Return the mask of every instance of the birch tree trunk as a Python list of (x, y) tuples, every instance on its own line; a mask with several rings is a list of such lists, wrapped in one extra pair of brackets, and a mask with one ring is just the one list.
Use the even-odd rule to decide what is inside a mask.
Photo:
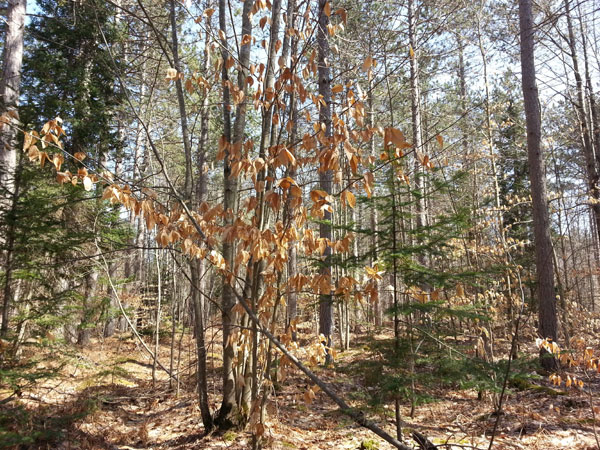
[(24, 24), (26, 12), (26, 0), (9, 0), (6, 21), (6, 31), (3, 54), (2, 76), (0, 80), (0, 187), (6, 194), (2, 196), (2, 212), (10, 208), (15, 187), (15, 175), (17, 164), (17, 130), (16, 125), (20, 116), (18, 111), (23, 53)]
[[(6, 23), (6, 32), (3, 53), (2, 77), (0, 79), (0, 222), (4, 222), (6, 215), (13, 207), (16, 197), (17, 141), (17, 130), (16, 125), (20, 116), (18, 112), (23, 52), (24, 25), (26, 12), (26, 0), (8, 0)], [(0, 232), (0, 242), (5, 242), (7, 237), (9, 241), (4, 259), (4, 269), (6, 276), (4, 290), (4, 298), (2, 310), (2, 323), (0, 329), (0, 336), (4, 337), (8, 332), (8, 326), (12, 297), (11, 288), (12, 256), (13, 246), (11, 240), (13, 226), (8, 228), (6, 235)]]

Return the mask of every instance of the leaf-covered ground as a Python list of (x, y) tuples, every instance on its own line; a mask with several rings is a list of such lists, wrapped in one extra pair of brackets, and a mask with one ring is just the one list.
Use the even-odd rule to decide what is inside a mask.
[[(25, 351), (39, 360), (36, 370), (57, 371), (55, 378), (32, 384), (20, 392), (18, 401), (0, 405), (0, 447), (11, 447), (11, 439), (30, 437), (36, 443), (13, 448), (99, 449), (179, 449), (212, 448), (245, 449), (251, 447), (249, 432), (228, 432), (223, 435), (204, 436), (194, 390), (194, 346), (188, 336), (183, 340), (180, 351), (180, 381), (169, 386), (167, 375), (157, 368), (156, 381), (152, 383), (152, 360), (130, 337), (121, 336), (95, 342), (87, 348), (59, 358), (56, 353), (38, 353), (33, 346)], [(493, 447), (500, 449), (595, 449), (594, 422), (589, 396), (600, 405), (596, 395), (600, 388), (600, 376), (594, 370), (592, 378), (586, 379), (580, 369), (572, 369), (572, 375), (585, 380), (584, 390), (561, 387), (551, 390), (547, 377), (529, 380), (518, 386), (510, 386)], [(304, 399), (310, 383), (295, 371), (279, 386), (267, 405), (266, 449), (356, 449), (360, 448), (387, 449), (392, 447), (339, 412), (333, 403), (320, 391), (309, 404)], [(411, 419), (409, 402), (402, 404), (403, 429), (408, 441), (411, 430), (418, 430), (441, 448), (487, 448), (496, 417), (492, 412), (492, 394), (486, 393), (480, 401), (474, 389), (457, 390), (440, 385), (426, 387), (431, 401), (418, 404)], [(391, 434), (395, 433), (394, 403), (376, 395), (377, 361), (383, 357), (375, 344), (391, 339), (387, 334), (363, 334), (354, 341), (352, 350), (338, 354), (334, 368), (314, 369), (355, 407), (359, 407)], [(220, 377), (218, 355), (220, 336), (209, 336), (211, 408), (217, 409)], [(169, 365), (170, 343), (166, 339), (162, 344), (160, 353), (163, 364)], [(9, 391), (0, 391), (0, 399)]]

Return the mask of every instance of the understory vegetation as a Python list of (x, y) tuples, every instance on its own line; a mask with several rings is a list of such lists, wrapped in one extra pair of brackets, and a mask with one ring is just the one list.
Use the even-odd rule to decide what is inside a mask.
[(208, 448), (387, 449), (598, 448), (600, 353), (598, 346), (600, 275), (600, 111), (597, 103), (599, 72), (596, 3), (588, 0), (490, 1), (166, 0), (9, 0), (0, 5), (3, 64), (0, 93), (0, 448)]

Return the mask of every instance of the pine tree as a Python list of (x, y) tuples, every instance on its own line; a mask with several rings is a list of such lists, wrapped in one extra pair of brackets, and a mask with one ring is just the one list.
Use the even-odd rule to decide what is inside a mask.
[[(119, 159), (123, 150), (115, 121), (121, 100), (111, 60), (107, 52), (102, 50), (103, 40), (114, 43), (119, 37), (114, 21), (114, 11), (109, 4), (100, 7), (94, 2), (67, 3), (51, 0), (39, 0), (40, 9), (54, 14), (36, 16), (29, 26), (30, 32), (24, 68), (24, 94), (28, 106), (24, 109), (23, 120), (30, 128), (39, 128), (44, 121), (59, 116), (68, 119), (67, 133), (70, 137), (64, 141), (65, 161), (60, 170), (75, 173), (81, 170), (102, 172), (106, 169), (109, 154)], [(64, 255), (56, 260), (65, 262), (79, 252), (89, 255), (97, 254), (95, 230), (101, 236), (110, 224), (120, 220), (98, 200), (101, 185), (89, 193), (82, 189), (74, 190), (70, 199), (61, 209), (64, 226), (76, 236), (88, 236), (72, 249), (71, 256)], [(65, 290), (75, 289), (81, 304), (80, 323), (77, 332), (77, 341), (86, 344), (102, 308), (103, 295), (98, 287), (99, 277), (95, 258), (86, 258), (75, 266), (82, 282), (67, 281), (67, 273), (61, 283)], [(119, 226), (108, 233), (120, 233)], [(80, 154), (89, 155), (85, 160), (81, 160)], [(120, 244), (119, 238), (109, 246)], [(100, 247), (105, 247), (100, 238)]]

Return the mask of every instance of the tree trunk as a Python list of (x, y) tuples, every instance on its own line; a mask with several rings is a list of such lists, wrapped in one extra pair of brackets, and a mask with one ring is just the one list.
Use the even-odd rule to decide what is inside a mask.
[[(421, 99), (419, 77), (419, 63), (417, 53), (418, 51), (416, 39), (416, 32), (417, 14), (413, 0), (408, 0), (408, 23), (409, 43), (411, 51), (410, 58), (410, 82), (411, 100), (412, 132), (413, 136), (415, 189), (418, 196), (416, 200), (416, 225), (417, 229), (422, 228), (426, 223), (426, 210), (423, 171), (420, 157), (423, 151), (422, 123), (421, 114), (421, 107), (420, 103)], [(425, 256), (422, 252), (417, 255), (418, 262), (423, 265), (425, 264)]]
[(3, 266), (4, 272), (3, 303), (2, 314), (2, 324), (0, 330), (0, 337), (5, 338), (8, 333), (8, 328), (10, 316), (10, 311), (12, 307), (12, 302), (14, 294), (13, 289), (13, 275), (14, 269), (16, 221), (15, 217), (17, 202), (19, 186), (18, 180), (16, 180), (14, 194), (10, 211), (5, 216), (6, 222), (6, 236), (4, 260)]
[[(175, 82), (179, 111), (184, 151), (186, 164), (185, 169), (184, 193), (186, 201), (190, 201), (192, 192), (192, 167), (191, 144), (189, 137), (187, 115), (183, 87), (181, 79), (177, 76)], [(178, 74), (182, 72), (179, 54), (179, 49), (177, 31), (177, 25), (175, 4), (175, 0), (170, 0), (170, 14), (172, 41), (173, 64)]]
[[(541, 115), (536, 78), (534, 51), (534, 26), (531, 0), (519, 0), (519, 7), (521, 52), (522, 86), (526, 119), (528, 157), (532, 199), (538, 300), (539, 314), (539, 334), (544, 338), (557, 339), (556, 296), (554, 286), (554, 273), (548, 204), (546, 189), (544, 160), (541, 148)], [(556, 360), (548, 355), (542, 355), (541, 362), (542, 366), (549, 370), (556, 368)]]
[(191, 260), (190, 265), (192, 284), (192, 303), (194, 310), (194, 324), (197, 354), (197, 376), (199, 405), (204, 426), (205, 432), (209, 432), (213, 427), (213, 422), (208, 399), (208, 393), (206, 356), (204, 313), (204, 303), (201, 290), (202, 283), (205, 272), (204, 262), (201, 260)]
[[(576, 83), (576, 92), (577, 98), (574, 104), (575, 109), (579, 122), (579, 126), (585, 159), (589, 193), (593, 200), (590, 205), (596, 224), (596, 230), (600, 234), (600, 191), (598, 185), (599, 180), (595, 157), (591, 130), (589, 124), (592, 122), (586, 111), (583, 82), (579, 66), (576, 43), (570, 11), (571, 11), (570, 0), (565, 0), (565, 14), (567, 21), (568, 37), (567, 41), (571, 55), (573, 75)], [(598, 235), (599, 240), (600, 242), (600, 235)]]
[(91, 337), (91, 328), (93, 320), (92, 314), (94, 313), (94, 301), (98, 279), (98, 272), (93, 268), (85, 278), (85, 283), (84, 296), (82, 306), (82, 319), (78, 331), (77, 345), (85, 346), (89, 344)]
[[(199, 404), (206, 433), (214, 427), (208, 399), (208, 395), (205, 332), (205, 302), (203, 298), (203, 292), (205, 269), (203, 260), (192, 260), (190, 265), (192, 280), (192, 300), (194, 309), (196, 345), (198, 357), (197, 369)], [(208, 92), (205, 91), (201, 109), (201, 126), (197, 157), (197, 170), (195, 190), (195, 207), (198, 207), (206, 198), (205, 154), (208, 146), (208, 139), (210, 116), (209, 99)], [(210, 36), (207, 31), (205, 38), (204, 61), (203, 69), (206, 76), (209, 69), (209, 50)]]
[(161, 268), (159, 256), (159, 250), (155, 250), (155, 257), (157, 272), (157, 301), (155, 313), (154, 347), (154, 355), (152, 369), (152, 383), (154, 389), (156, 380), (156, 370), (159, 357), (160, 347), (160, 326), (162, 303), (162, 285)]
[[(319, 107), (319, 122), (325, 125), (325, 139), (322, 140), (328, 144), (320, 151), (335, 151), (330, 142), (332, 136), (331, 85), (331, 80), (329, 62), (330, 52), (327, 27), (329, 23), (329, 17), (325, 14), (324, 9), (328, 2), (327, 0), (319, 0), (319, 18), (317, 34), (318, 60), (318, 80), (319, 92), (323, 100)], [(319, 333), (325, 337), (327, 347), (332, 347), (333, 325), (333, 300), (331, 292), (320, 292), (319, 307)], [(331, 212), (325, 211), (322, 221), (319, 226), (320, 239), (332, 240), (331, 219)], [(319, 178), (320, 188), (328, 194), (332, 193), (332, 171), (319, 167)], [(324, 253), (320, 274), (328, 279), (331, 285), (331, 248), (327, 246)], [(328, 350), (326, 364), (331, 363), (331, 357)]]
[[(370, 208), (370, 227), (371, 237), (370, 242), (372, 249), (372, 256), (370, 262), (372, 267), (376, 264), (378, 259), (378, 216), (376, 207)], [(374, 120), (375, 116), (374, 105), (374, 91), (373, 78), (370, 70), (368, 73), (368, 92), (367, 96), (368, 108), (368, 127), (374, 127)], [(383, 297), (381, 294), (381, 284), (378, 280), (374, 280), (377, 284), (378, 294), (377, 299), (374, 305), (374, 320), (375, 326), (382, 326), (383, 322), (383, 313), (384, 309), (383, 302)], [(369, 140), (369, 154), (373, 157), (377, 157), (375, 142), (375, 134)], [(372, 55), (372, 34), (370, 28), (368, 35), (369, 41), (368, 49), (370, 55)], [(369, 1), (369, 11), (371, 11), (373, 1)]]
[[(219, 428), (224, 429), (231, 427), (238, 416), (236, 397), (236, 389), (233, 363), (235, 355), (230, 337), (236, 326), (234, 314), (232, 309), (236, 302), (236, 297), (231, 284), (233, 281), (224, 276), (222, 288), (223, 355), (223, 398), (221, 407), (215, 421)], [(225, 62), (229, 59), (229, 53), (226, 36), (227, 32), (226, 21), (226, 0), (219, 0), (219, 21), (220, 29), (223, 33), (221, 44), (223, 64), (222, 70), (224, 125), (224, 137), (228, 145), (241, 147), (243, 142), (246, 118), (247, 94), (247, 85), (246, 80), (250, 58), (251, 43), (241, 45), (239, 58), (238, 87), (245, 94), (243, 100), (237, 105), (235, 121), (232, 131), (229, 110), (231, 106), (229, 88), (224, 84), (229, 78)], [(231, 176), (231, 152), (227, 149), (224, 160), (224, 201), (223, 205), (226, 212), (225, 226), (231, 226), (236, 209), (238, 188), (237, 179)], [(242, 14), (242, 23), (241, 36), (251, 36), (252, 30), (252, 23), (249, 15), (253, 5), (253, 0), (244, 0)], [(228, 267), (233, 270), (234, 254), (235, 250), (233, 242), (226, 239), (223, 243), (222, 254)]]
[(15, 187), (15, 175), (17, 164), (17, 127), (19, 116), (18, 111), (23, 53), (24, 24), (26, 12), (26, 0), (9, 0), (6, 19), (6, 32), (3, 53), (2, 77), (0, 81), (0, 187), (6, 194), (2, 196), (2, 212), (10, 208)]
[[(196, 182), (194, 186), (193, 176), (194, 168), (192, 158), (192, 145), (189, 134), (188, 125), (188, 118), (183, 87), (181, 79), (177, 78), (175, 83), (178, 103), (180, 124), (185, 157), (184, 201), (192, 204), (195, 209), (204, 201), (206, 189), (204, 171), (205, 155), (208, 139), (209, 116), (208, 99), (208, 93), (204, 93), (201, 109), (200, 136), (197, 153)], [(197, 383), (199, 406), (204, 427), (207, 434), (213, 427), (213, 421), (208, 399), (204, 314), (204, 303), (202, 297), (202, 284), (205, 271), (204, 262), (191, 258), (189, 262), (191, 285), (191, 299), (194, 312), (194, 334), (196, 342), (197, 356)], [(171, 41), (173, 64), (178, 73), (182, 72), (179, 50), (175, 1), (170, 0)], [(208, 32), (205, 40), (204, 61), (203, 66), (204, 74), (208, 73)]]
[[(6, 30), (3, 53), (2, 77), (0, 79), (0, 222), (4, 222), (5, 217), (9, 210), (12, 210), (17, 199), (16, 191), (17, 147), (18, 143), (16, 126), (19, 119), (19, 112), (18, 112), (23, 54), (23, 47), (24, 25), (26, 13), (26, 0), (8, 0), (5, 25)], [(9, 244), (8, 253), (4, 255), (5, 272), (6, 276), (5, 293), (2, 310), (2, 323), (0, 329), (0, 336), (4, 337), (7, 333), (12, 299), (9, 274), (12, 269), (12, 243)], [(5, 234), (0, 232), (0, 242), (5, 242), (8, 235), (10, 241), (11, 226), (9, 226)]]
[[(587, 44), (586, 30), (584, 29), (580, 3), (578, 3), (578, 15), (584, 62), (586, 85), (586, 93), (589, 100), (589, 104), (592, 134), (592, 142), (597, 163), (596, 168), (600, 165), (600, 127), (599, 114), (594, 91), (590, 75), (589, 62)], [(594, 253), (596, 264), (600, 265), (600, 251), (599, 253), (600, 239), (600, 224), (594, 218), (595, 226), (591, 229), (595, 228), (596, 233), (591, 235), (594, 248)], [(590, 278), (591, 288), (593, 294), (594, 288), (594, 283), (598, 283), (599, 277), (597, 274)], [(594, 296), (592, 295), (592, 311), (594, 311)], [(597, 185), (595, 189), (599, 189)]]
[[(284, 37), (282, 56), (287, 67), (292, 67), (293, 61), (297, 54), (298, 38), (289, 36), (288, 30), (295, 28), (296, 16), (296, 0), (288, 0), (286, 16), (287, 24)], [(288, 285), (287, 290), (287, 320), (286, 327), (291, 327), (292, 340), (297, 341), (297, 334), (295, 325), (297, 316), (297, 301), (298, 297), (296, 289)], [(289, 101), (288, 116), (292, 123), (292, 127), (288, 137), (288, 143), (289, 150), (293, 152), (293, 147), (297, 139), (298, 131), (298, 115), (296, 99), (296, 92), (294, 91), (289, 94)], [(287, 269), (287, 276), (289, 280), (295, 277), (297, 273), (297, 243), (293, 241), (289, 243)], [(288, 196), (285, 206), (285, 218), (287, 226), (291, 226), (293, 221), (293, 216), (291, 200)], [(289, 170), (288, 175), (294, 180), (296, 176), (296, 169), (293, 165)]]

